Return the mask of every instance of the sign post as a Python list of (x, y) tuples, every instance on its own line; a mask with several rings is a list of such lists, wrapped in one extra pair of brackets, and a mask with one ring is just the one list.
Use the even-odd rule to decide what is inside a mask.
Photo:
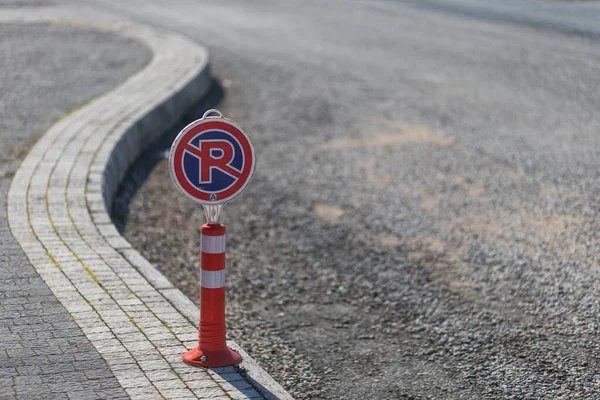
[(183, 129), (174, 141), (169, 154), (169, 165), (171, 177), (176, 185), (184, 194), (203, 205), (207, 220), (201, 229), (201, 274), (199, 340), (198, 347), (184, 353), (182, 357), (183, 361), (191, 365), (207, 367), (220, 367), (241, 363), (241, 354), (226, 346), (225, 301), (225, 267), (226, 227), (219, 222), (223, 205), (243, 191), (253, 176), (255, 165), (254, 149), (249, 136), (234, 122), (223, 117), (220, 111), (212, 109), (206, 112), (201, 119), (194, 121)]

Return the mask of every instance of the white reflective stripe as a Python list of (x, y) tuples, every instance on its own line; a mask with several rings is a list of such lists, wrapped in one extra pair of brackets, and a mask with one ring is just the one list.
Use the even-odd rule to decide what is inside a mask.
[(217, 254), (224, 253), (226, 249), (226, 235), (217, 236), (213, 236), (201, 235), (201, 251), (205, 253), (213, 254)]
[(201, 270), (201, 286), (205, 288), (221, 288), (225, 286), (225, 270), (214, 271)]

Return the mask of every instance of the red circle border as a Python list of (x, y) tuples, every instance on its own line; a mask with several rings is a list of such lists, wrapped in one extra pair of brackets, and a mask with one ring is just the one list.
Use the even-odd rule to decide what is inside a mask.
[[(170, 162), (170, 167), (173, 178), (183, 193), (195, 200), (203, 203), (212, 204), (217, 204), (226, 202), (239, 194), (245, 187), (252, 175), (255, 161), (254, 150), (249, 137), (239, 128), (233, 124), (225, 120), (221, 119), (217, 120), (206, 119), (197, 121), (191, 124), (182, 131), (175, 140), (171, 153)], [(210, 130), (219, 130), (224, 131), (233, 136), (240, 144), (244, 157), (244, 162), (241, 173), (242, 175), (236, 182), (223, 192), (215, 193), (216, 199), (211, 201), (210, 197), (213, 192), (206, 192), (198, 189), (191, 184), (187, 179), (183, 170), (182, 163), (185, 144), (189, 144), (192, 139), (198, 135)]]

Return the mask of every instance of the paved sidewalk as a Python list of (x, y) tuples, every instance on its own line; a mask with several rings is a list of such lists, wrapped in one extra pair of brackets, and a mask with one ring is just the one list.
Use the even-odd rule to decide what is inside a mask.
[[(0, 56), (3, 60), (0, 78), (3, 86), (0, 104), (0, 386), (0, 398), (118, 398), (127, 396), (100, 355), (31, 265), (9, 230), (6, 212), (6, 198), (12, 177), (26, 153), (34, 142), (55, 120), (94, 96), (100, 95), (145, 65), (151, 57), (150, 51), (141, 44), (119, 36), (90, 30), (49, 24), (2, 24), (0, 28)], [(91, 46), (94, 50), (94, 55), (85, 55)]]
[[(110, 394), (96, 393), (101, 398), (112, 398), (124, 395), (138, 399), (190, 398), (232, 399), (245, 398), (292, 398), (243, 352), (245, 360), (240, 369), (231, 367), (208, 370), (187, 366), (181, 360), (181, 353), (197, 344), (197, 308), (121, 237), (111, 221), (106, 209), (127, 169), (137, 156), (208, 89), (210, 80), (206, 50), (179, 36), (140, 27), (119, 25), (109, 28), (151, 47), (153, 58), (149, 65), (117, 87), (53, 125), (33, 147), (14, 175), (8, 196), (8, 217), (11, 231), (33, 266), (55, 297), (79, 326), (68, 329), (92, 345), (99, 363), (105, 362), (104, 370), (93, 377), (113, 382), (98, 389), (116, 390)], [(32, 381), (22, 381), (35, 389), (40, 371), (31, 370)], [(73, 367), (87, 373), (86, 361), (77, 360)], [(61, 391), (66, 395), (64, 387), (48, 386), (48, 392)], [(54, 322), (54, 318), (41, 317), (37, 320)], [(77, 393), (73, 398), (85, 398), (84, 393)], [(16, 368), (9, 371), (12, 375), (20, 373)], [(66, 347), (77, 347), (75, 340)]]

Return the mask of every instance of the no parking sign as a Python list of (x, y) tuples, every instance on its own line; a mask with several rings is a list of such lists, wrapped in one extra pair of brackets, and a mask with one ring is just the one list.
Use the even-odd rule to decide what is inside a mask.
[(221, 113), (216, 110), (209, 110), (204, 114), (203, 118), (193, 122), (183, 129), (173, 143), (169, 157), (169, 164), (171, 176), (178, 188), (189, 197), (202, 204), (207, 205), (222, 204), (230, 200), (242, 192), (251, 179), (254, 172), (255, 162), (254, 148), (249, 137), (236, 123), (223, 117)]
[(223, 204), (241, 193), (253, 176), (255, 164), (255, 157), (253, 145), (248, 135), (234, 122), (223, 117), (219, 110), (208, 110), (201, 119), (193, 122), (184, 128), (175, 139), (169, 155), (169, 165), (171, 176), (176, 185), (184, 194), (203, 205), (208, 221), (201, 228), (200, 320), (198, 346), (184, 353), (182, 357), (183, 361), (193, 366), (212, 367), (221, 367), (241, 363), (241, 356), (238, 351), (226, 346), (225, 303), (225, 268), (226, 226), (220, 223), (220, 214)]

